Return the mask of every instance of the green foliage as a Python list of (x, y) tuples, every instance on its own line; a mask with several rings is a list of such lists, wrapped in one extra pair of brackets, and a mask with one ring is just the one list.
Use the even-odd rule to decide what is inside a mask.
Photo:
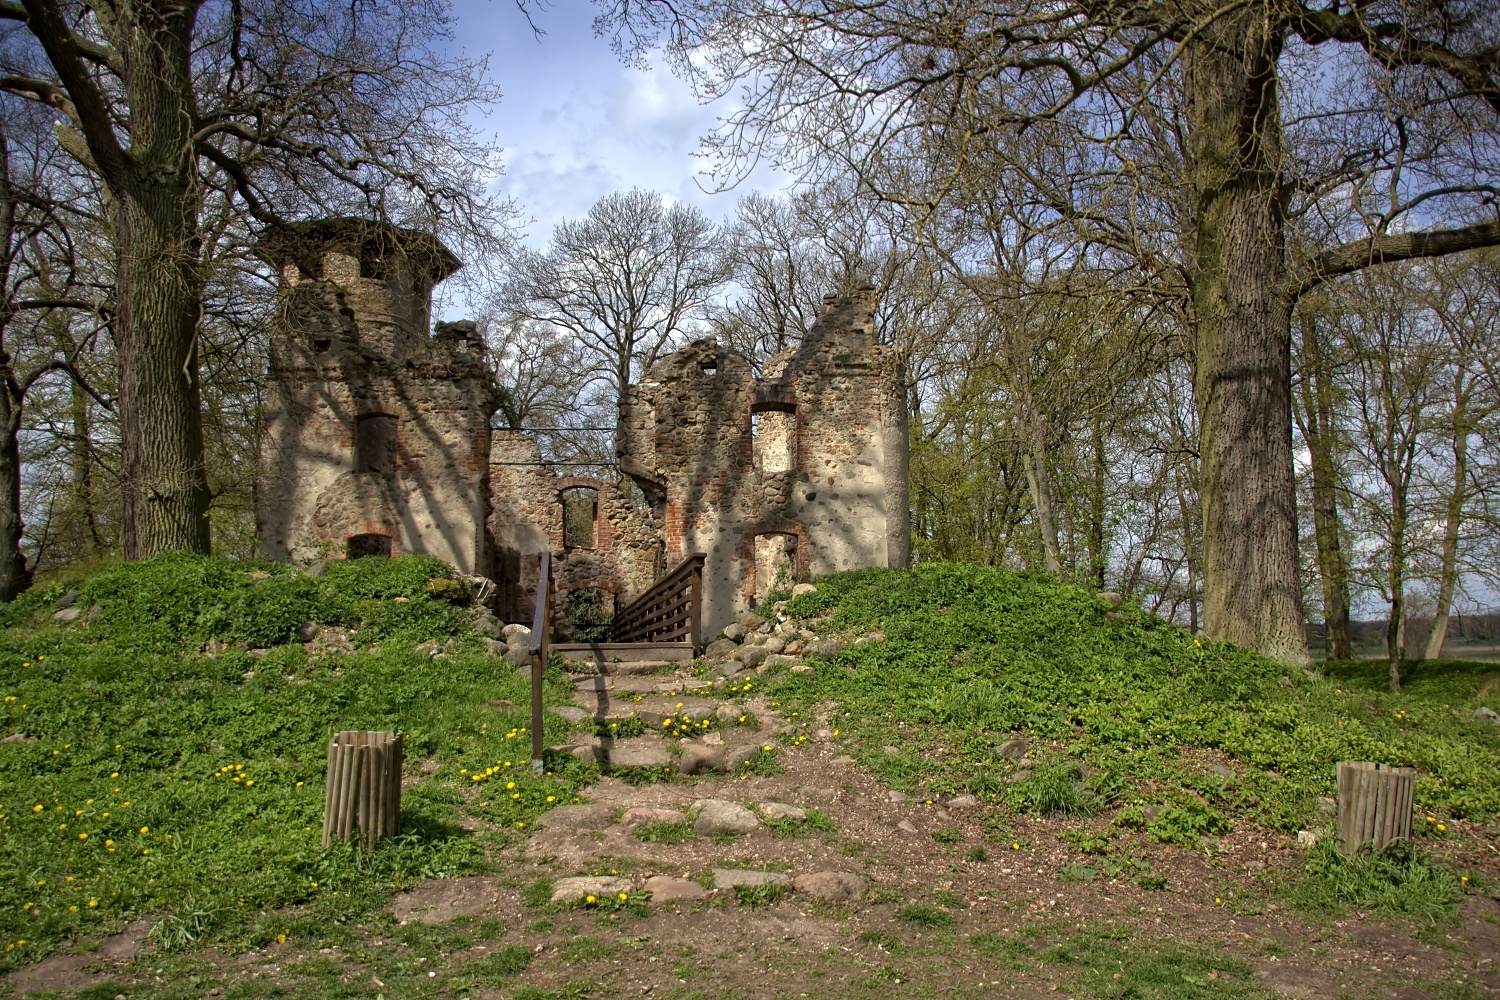
[(677, 844), (691, 839), (696, 835), (689, 825), (659, 821), (653, 821), (638, 825), (635, 829), (635, 837), (645, 843)]
[[(799, 617), (827, 617), (831, 628), (848, 633), (882, 630), (886, 639), (849, 646), (835, 657), (835, 668), (769, 678), (767, 695), (789, 704), (838, 703), (844, 733), (860, 737), (850, 752), (888, 784), (940, 793), (965, 791), (1032, 812), (1089, 815), (1141, 782), (1193, 791), (1209, 804), (1209, 812), (1175, 800), (1153, 836), (1193, 842), (1238, 812), (1274, 829), (1295, 831), (1311, 817), (1318, 796), (1333, 794), (1333, 760), (1374, 760), (1419, 767), (1417, 803), (1428, 810), (1483, 820), (1500, 811), (1500, 730), (1471, 716), (1484, 676), (1494, 665), (1447, 661), (1413, 665), (1402, 695), (1388, 693), (1380, 672), (1366, 665), (1330, 664), (1322, 678), (1227, 644), (1203, 641), (1139, 611), (1111, 606), (1077, 587), (992, 567), (929, 561), (909, 570), (865, 570), (822, 577), (815, 592), (792, 599), (788, 612)], [(1068, 745), (1066, 759), (1042, 760), (1018, 783), (996, 747), (1017, 732)], [(1238, 782), (1230, 783), (1181, 757), (1182, 746), (1215, 748), (1243, 762)]]
[(931, 837), (940, 844), (953, 844), (963, 841), (963, 831), (954, 827), (941, 827), (933, 829), (930, 833)]
[(614, 613), (606, 607), (604, 597), (606, 592), (597, 588), (585, 587), (573, 591), (562, 601), (561, 616), (568, 627), (574, 642), (608, 642)]
[(935, 928), (940, 927), (949, 927), (954, 923), (950, 913), (934, 905), (918, 901), (913, 901), (898, 907), (894, 915), (899, 919), (922, 926)]
[[(272, 637), (311, 606), (342, 609), (382, 603), (389, 608), (448, 607), (427, 596), (426, 582), (442, 564), (420, 559), (363, 560), (313, 579), (272, 564), (260, 569), (226, 560), (172, 554), (144, 562), (108, 567), (82, 583), (80, 601), (103, 609), (93, 624), (54, 625), (46, 602), (22, 614), (15, 606), (0, 636), (0, 731), (29, 737), (0, 749), (0, 941), (27, 943), (0, 954), (0, 969), (42, 957), (65, 940), (101, 936), (144, 914), (154, 914), (152, 939), (165, 951), (214, 943), (236, 949), (323, 929), (380, 909), (393, 894), (426, 879), (486, 871), (483, 846), (461, 813), (489, 813), (505, 827), (483, 835), (493, 841), (514, 837), (553, 801), (570, 801), (588, 773), (570, 758), (549, 761), (550, 777), (520, 766), (526, 709), (494, 710), (495, 700), (526, 704), (527, 683), (472, 644), (455, 644), (444, 661), (389, 643), (380, 654), (310, 655), (299, 643), (276, 647), (257, 657), (235, 649), (207, 656), (194, 651), (203, 637)], [(327, 738), (338, 729), (403, 730), (411, 782), (404, 792), (400, 835), (367, 852), (342, 843), (324, 851), (320, 842)], [(459, 772), (500, 766), (510, 760), (522, 797), (466, 800), (459, 787), (500, 791)], [(367, 594), (413, 595), (404, 602), (350, 596), (333, 586), (347, 577)], [(571, 687), (551, 681), (543, 694), (550, 705), (569, 702)], [(548, 716), (548, 742), (566, 739), (565, 720)], [(417, 766), (429, 756), (438, 767), (428, 775)], [(436, 637), (419, 630), (408, 633), (414, 642)]]
[(1329, 840), (1323, 840), (1310, 852), (1306, 864), (1306, 875), (1283, 894), (1288, 902), (1305, 910), (1337, 915), (1347, 906), (1403, 917), (1431, 925), (1452, 917), (1463, 890), (1460, 876), (1434, 862), (1419, 847), (1402, 841), (1377, 852), (1348, 857), (1340, 853)]
[(741, 906), (757, 907), (771, 904), (779, 900), (791, 891), (790, 886), (783, 883), (767, 882), (759, 885), (736, 885), (733, 890), (737, 901)]

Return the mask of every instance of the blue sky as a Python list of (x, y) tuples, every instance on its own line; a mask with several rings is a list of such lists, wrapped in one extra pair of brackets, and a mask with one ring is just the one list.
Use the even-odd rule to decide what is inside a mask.
[[(490, 54), (490, 75), (503, 91), (503, 101), (475, 123), (505, 151), (505, 173), (499, 188), (514, 198), (528, 221), (528, 242), (539, 247), (559, 220), (583, 214), (598, 198), (614, 190), (638, 186), (698, 206), (715, 219), (723, 218), (749, 186), (729, 193), (709, 194), (698, 187), (695, 154), (701, 136), (712, 129), (724, 107), (700, 105), (687, 85), (658, 62), (645, 72), (621, 62), (591, 27), (595, 8), (584, 0), (560, 0), (533, 13), (534, 21), (546, 33), (538, 39), (511, 0), (455, 0), (455, 44), (471, 55)], [(762, 174), (754, 187), (775, 187), (776, 178)]]

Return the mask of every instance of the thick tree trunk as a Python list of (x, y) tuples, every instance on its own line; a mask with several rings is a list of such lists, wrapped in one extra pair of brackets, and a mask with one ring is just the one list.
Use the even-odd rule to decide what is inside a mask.
[(1290, 406), (1290, 306), (1283, 292), (1285, 224), (1280, 175), (1281, 147), (1276, 64), (1280, 49), (1280, 31), (1259, 10), (1219, 21), (1191, 44), (1186, 66), (1190, 145), (1190, 170), (1194, 197), (1189, 278), (1195, 328), (1196, 398), (1200, 421), (1200, 489), (1203, 529), (1204, 624), (1209, 634), (1287, 661), (1307, 662), (1299, 579)]
[(153, 10), (142, 7), (128, 23), (122, 23), (117, 44), (129, 65), (125, 78), (132, 111), (129, 177), (113, 183), (118, 311), (114, 326), (120, 357), (119, 417), (122, 442), (123, 546), (125, 558), (145, 558), (167, 550), (209, 551), (208, 493), (202, 432), (196, 332), (201, 310), (200, 243), (196, 224), (203, 194), (197, 182), (191, 131), (195, 113), (190, 40), (197, 5), (188, 3)]
[(0, 601), (9, 602), (28, 589), (32, 581), (32, 572), (20, 547), (24, 527), (20, 505), (20, 477), (21, 465), (19, 455), (20, 404), (13, 391), (16, 382), (8, 354), (0, 351), (0, 400)]
[(1424, 659), (1433, 660), (1441, 658), (1446, 636), (1457, 575), (1457, 553), (1460, 527), (1464, 505), (1466, 500), (1468, 428), (1464, 403), (1466, 394), (1460, 384), (1453, 416), (1453, 430), (1452, 449), (1454, 464), (1453, 485), (1448, 497), (1441, 557), (1439, 588), (1432, 630), (1424, 651)]
[(1323, 595), (1327, 659), (1344, 660), (1352, 657), (1349, 629), (1348, 575), (1340, 540), (1341, 531), (1338, 504), (1338, 473), (1335, 454), (1336, 440), (1333, 392), (1325, 354), (1314, 315), (1303, 313), (1301, 320), (1305, 369), (1302, 381), (1302, 433), (1309, 450), (1312, 479), (1311, 487), (1316, 550)]
[(209, 552), (208, 493), (205, 470), (198, 373), (196, 331), (200, 302), (193, 214), (183, 211), (186, 192), (177, 184), (140, 185), (150, 197), (119, 202), (116, 238), (118, 261), (117, 296), (120, 307), (115, 326), (120, 358), (119, 409), (122, 447), (123, 547), (125, 558), (145, 558), (169, 550)]

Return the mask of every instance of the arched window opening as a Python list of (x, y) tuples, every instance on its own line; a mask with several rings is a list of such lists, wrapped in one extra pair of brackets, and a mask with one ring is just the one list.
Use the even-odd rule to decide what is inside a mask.
[(755, 575), (755, 600), (761, 602), (778, 592), (788, 591), (796, 581), (797, 551), (798, 538), (792, 533), (774, 532), (757, 535), (754, 541)]
[(361, 534), (348, 537), (346, 543), (346, 558), (350, 560), (365, 558), (389, 558), (392, 553), (392, 540), (390, 536), (381, 534)]
[(593, 548), (595, 543), (595, 525), (598, 507), (598, 491), (588, 487), (573, 487), (562, 491), (561, 497), (563, 510), (563, 543), (565, 548)]
[(754, 411), (751, 416), (751, 429), (755, 467), (764, 475), (774, 475), (792, 472), (796, 466), (796, 415), (794, 410), (765, 408)]
[(356, 473), (375, 473), (388, 476), (394, 475), (396, 469), (398, 430), (398, 417), (387, 414), (370, 414), (359, 417), (356, 428)]

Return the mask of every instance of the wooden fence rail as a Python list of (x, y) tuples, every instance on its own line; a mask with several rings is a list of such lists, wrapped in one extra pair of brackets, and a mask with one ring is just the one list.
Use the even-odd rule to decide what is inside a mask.
[(696, 553), (691, 555), (639, 597), (624, 608), (616, 611), (611, 628), (611, 641), (616, 642), (690, 642), (695, 653), (702, 653), (702, 582), (705, 553)]

